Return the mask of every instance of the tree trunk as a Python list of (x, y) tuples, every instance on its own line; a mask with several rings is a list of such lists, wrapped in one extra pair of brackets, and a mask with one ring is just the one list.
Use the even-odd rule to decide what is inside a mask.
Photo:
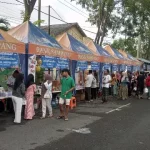
[(30, 20), (32, 12), (33, 12), (34, 7), (37, 0), (24, 0), (25, 12), (25, 14), (23, 22)]

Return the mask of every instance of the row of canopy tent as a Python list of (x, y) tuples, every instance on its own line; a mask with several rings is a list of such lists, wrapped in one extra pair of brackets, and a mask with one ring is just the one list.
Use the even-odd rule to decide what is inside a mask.
[(137, 66), (141, 65), (138, 61), (133, 59), (131, 55), (125, 54), (123, 56), (123, 54), (114, 49), (109, 46), (104, 49), (99, 46), (92, 41), (86, 42), (84, 44), (80, 42), (68, 33), (65, 33), (60, 37), (56, 40), (45, 32), (31, 23), (31, 22), (28, 21), (8, 31), (8, 34), (4, 32), (0, 31), (0, 48), (1, 52), (16, 53), (14, 54), (18, 53), (20, 58), (20, 62), (21, 68), (27, 68), (22, 70), (27, 70), (28, 64), (28, 55), (26, 54), (33, 55), (43, 55), (47, 56), (63, 58), (71, 60), (80, 61), (99, 62), (104, 63), (119, 64), (123, 64), (133, 66)]

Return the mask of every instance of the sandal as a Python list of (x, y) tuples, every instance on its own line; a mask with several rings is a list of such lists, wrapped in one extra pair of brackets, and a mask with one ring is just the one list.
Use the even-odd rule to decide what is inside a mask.
[(66, 118), (63, 120), (67, 121), (70, 119)]
[(57, 119), (64, 119), (64, 116), (58, 116)]
[(46, 117), (51, 118), (53, 117), (53, 115), (49, 115)]
[(40, 117), (40, 119), (45, 119), (45, 117)]

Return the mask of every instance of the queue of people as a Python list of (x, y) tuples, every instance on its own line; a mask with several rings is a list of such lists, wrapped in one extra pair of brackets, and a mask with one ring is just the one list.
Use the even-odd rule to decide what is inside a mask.
[[(143, 99), (144, 88), (147, 88), (148, 98), (150, 100), (150, 73), (147, 77), (143, 72), (137, 72), (133, 73), (129, 72), (114, 72), (111, 76), (109, 70), (104, 70), (102, 78), (102, 103), (108, 102), (109, 96), (113, 96), (116, 100), (117, 97), (122, 100), (126, 100), (132, 95), (136, 96), (140, 99)], [(36, 86), (33, 74), (29, 74), (27, 78), (26, 83), (24, 83), (24, 75), (15, 70), (11, 78), (9, 78), (7, 84), (11, 91), (12, 89), (12, 96), (13, 108), (15, 113), (15, 117), (14, 122), (15, 124), (21, 123), (21, 112), (24, 111), (24, 120), (32, 120), (35, 114), (34, 107), (34, 95), (36, 91)], [(60, 115), (56, 119), (63, 119), (68, 122), (68, 117), (70, 101), (72, 97), (72, 92), (75, 88), (75, 83), (73, 79), (70, 75), (69, 69), (63, 69), (61, 73), (62, 78), (60, 82), (61, 86), (61, 92), (59, 101)], [(43, 82), (41, 86), (42, 87), (40, 99), (42, 106), (42, 115), (39, 119), (49, 118), (53, 118), (52, 101), (52, 78), (49, 74), (45, 74), (44, 77)], [(98, 92), (97, 79), (98, 81), (96, 72), (91, 72), (93, 71), (89, 70), (85, 72), (84, 80), (85, 82), (85, 101), (90, 102), (97, 99)], [(23, 104), (26, 108), (23, 111)], [(48, 117), (46, 111), (48, 108)], [(65, 103), (65, 108), (64, 106)]]
[[(30, 73), (27, 78), (26, 83), (24, 83), (24, 75), (18, 72), (19, 71), (14, 71), (13, 75), (12, 76), (10, 81), (10, 78), (8, 84), (12, 91), (12, 97), (13, 107), (15, 115), (14, 123), (17, 124), (21, 124), (21, 120), (22, 110), (24, 114), (24, 119), (27, 120), (32, 120), (35, 114), (34, 107), (34, 95), (36, 91), (36, 85), (34, 81), (34, 76)], [(72, 77), (70, 77), (70, 73), (68, 69), (63, 69), (61, 73), (62, 77), (61, 82), (60, 80), (61, 88), (61, 93), (59, 102), (60, 114), (57, 118), (58, 119), (63, 119), (66, 121), (70, 120), (68, 118), (68, 117), (70, 101), (72, 96), (72, 91), (74, 90), (75, 86), (75, 85), (74, 81)], [(42, 116), (39, 118), (42, 119), (47, 118), (45, 117), (52, 118), (53, 116), (52, 105), (51, 100), (52, 102), (52, 78), (49, 74), (45, 74), (43, 80), (41, 93), (40, 100), (42, 104)], [(48, 107), (48, 116), (46, 116), (46, 111)], [(23, 104), (24, 106), (25, 104), (25, 108), (23, 111)], [(65, 103), (65, 108), (64, 106)]]
[[(148, 76), (142, 72), (137, 71), (137, 72), (132, 73), (128, 71), (116, 72), (110, 74), (109, 70), (104, 70), (102, 78), (102, 83), (100, 83), (102, 86), (102, 103), (106, 103), (108, 100), (110, 95), (111, 96), (115, 97), (121, 100), (127, 100), (129, 97), (134, 96), (139, 97), (137, 98), (141, 99), (143, 98), (144, 90), (146, 87), (148, 92), (148, 99), (150, 99), (150, 73)], [(95, 74), (90, 70), (85, 72), (85, 100), (88, 102), (92, 101), (96, 99), (98, 94), (96, 83), (97, 82), (95, 76)]]

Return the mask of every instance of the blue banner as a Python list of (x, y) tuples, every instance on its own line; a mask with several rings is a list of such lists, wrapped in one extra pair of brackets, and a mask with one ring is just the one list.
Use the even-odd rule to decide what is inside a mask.
[(77, 68), (79, 68), (81, 70), (86, 70), (88, 67), (88, 62), (86, 61), (77, 61)]
[(120, 66), (120, 71), (125, 71), (126, 70), (126, 66), (127, 65), (123, 64), (121, 65)]
[(111, 64), (107, 63), (104, 63), (102, 69), (102, 71), (109, 69), (107, 70), (111, 71)]
[(68, 59), (60, 58), (56, 58), (56, 68), (59, 69), (65, 69), (65, 68), (69, 69), (69, 60)]
[(96, 62), (91, 62), (91, 70), (99, 70), (100, 68), (100, 63)]
[(127, 71), (132, 71), (132, 66), (127, 66)]
[(112, 72), (117, 71), (119, 71), (119, 66), (116, 64), (112, 64)]
[(0, 68), (17, 68), (19, 65), (19, 58), (18, 54), (12, 53), (0, 53)]
[(47, 68), (51, 69), (56, 67), (56, 58), (54, 57), (45, 56), (41, 56), (42, 64), (42, 65), (43, 68)]
[(147, 70), (150, 71), (150, 65), (147, 65)]

